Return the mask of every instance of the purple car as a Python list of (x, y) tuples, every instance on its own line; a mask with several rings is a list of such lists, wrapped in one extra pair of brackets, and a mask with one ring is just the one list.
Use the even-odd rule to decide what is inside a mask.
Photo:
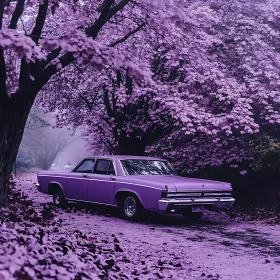
[(232, 187), (229, 183), (199, 179), (182, 177), (178, 175), (174, 168), (168, 161), (159, 158), (128, 156), (121, 156), (100, 156), (85, 158), (70, 172), (39, 172), (37, 188), (42, 193), (53, 195), (53, 201), (56, 206), (64, 206), (69, 201), (88, 202), (119, 207), (122, 211), (125, 218), (132, 220), (138, 218), (145, 210), (157, 212), (174, 213), (179, 213), (189, 220), (199, 219), (202, 215), (205, 209), (211, 210), (231, 207), (235, 200), (231, 196)]

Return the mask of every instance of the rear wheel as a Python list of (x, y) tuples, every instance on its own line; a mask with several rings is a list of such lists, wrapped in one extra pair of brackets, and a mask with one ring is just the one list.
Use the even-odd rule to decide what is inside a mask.
[(122, 205), (122, 213), (125, 219), (130, 220), (136, 220), (140, 218), (143, 213), (143, 207), (141, 203), (137, 197), (133, 195), (127, 195), (123, 198)]
[(55, 206), (59, 207), (63, 207), (67, 205), (67, 201), (64, 196), (62, 189), (60, 187), (56, 187), (53, 192), (53, 202)]
[(181, 213), (183, 217), (184, 217), (186, 221), (191, 222), (193, 222), (201, 218), (203, 214), (203, 212), (193, 212), (190, 210), (186, 211), (185, 211)]

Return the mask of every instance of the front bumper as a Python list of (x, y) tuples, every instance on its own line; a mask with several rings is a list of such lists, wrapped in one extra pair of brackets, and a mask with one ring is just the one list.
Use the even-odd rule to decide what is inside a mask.
[(227, 209), (231, 207), (235, 201), (235, 199), (231, 197), (208, 198), (206, 197), (204, 198), (197, 198), (175, 199), (170, 199), (166, 198), (159, 200), (158, 204), (160, 212), (161, 211), (163, 211), (168, 212), (172, 210), (175, 210), (189, 208), (196, 205), (203, 206), (207, 209)]

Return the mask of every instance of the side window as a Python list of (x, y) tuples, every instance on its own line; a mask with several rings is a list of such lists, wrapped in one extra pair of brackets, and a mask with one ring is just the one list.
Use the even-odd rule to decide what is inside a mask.
[(95, 167), (94, 173), (98, 174), (102, 174), (107, 175), (109, 170), (109, 166), (111, 161), (106, 159), (98, 159)]
[(116, 175), (113, 163), (113, 161), (110, 162), (110, 163), (108, 175), (112, 175), (115, 176)]
[(86, 173), (92, 173), (94, 162), (94, 160), (86, 160), (73, 172)]

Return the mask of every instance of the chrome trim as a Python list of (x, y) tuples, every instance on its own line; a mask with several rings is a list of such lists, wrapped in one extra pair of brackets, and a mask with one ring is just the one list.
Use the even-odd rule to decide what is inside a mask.
[[(93, 179), (88, 178), (88, 181), (98, 181), (103, 182), (114, 183), (117, 181), (110, 179), (112, 180), (103, 180), (97, 179), (91, 178)], [(105, 175), (108, 176), (110, 175)]]
[(227, 192), (222, 192), (218, 193), (220, 192), (215, 193), (213, 192), (214, 193), (210, 192), (203, 192), (205, 197), (214, 196), (219, 196), (223, 197), (227, 196), (231, 196), (231, 191)]
[(174, 197), (186, 197), (199, 196), (199, 197), (201, 196), (201, 192), (191, 192), (187, 193), (167, 193), (167, 197), (171, 198)]
[[(47, 177), (45, 176), (50, 177), (61, 178), (61, 177), (65, 178), (69, 178), (63, 175), (58, 175), (60, 176), (56, 175), (45, 174), (39, 175), (38, 173), (38, 177), (42, 176), (40, 177)], [(69, 174), (68, 172), (67, 174)]]
[(84, 177), (80, 178), (76, 177), (67, 177), (65, 178), (70, 179), (83, 180), (88, 180), (88, 177)]
[[(115, 176), (119, 176), (118, 173), (118, 171), (116, 167), (115, 160), (116, 159), (112, 159), (114, 168), (115, 170)], [(111, 176), (112, 176), (112, 175), (111, 174)]]
[(122, 170), (124, 176), (128, 176), (129, 175), (125, 172), (120, 159), (118, 160)]
[(165, 211), (168, 207), (169, 205), (174, 206), (190, 206), (198, 204), (202, 205), (206, 205), (211, 204), (216, 207), (219, 208), (230, 208), (234, 202), (236, 200), (235, 199), (231, 197), (225, 198), (227, 197), (221, 197), (217, 198), (194, 198), (178, 200), (179, 199), (162, 199), (158, 201), (159, 209), (160, 210)]
[(105, 205), (109, 206), (118, 207), (117, 205), (111, 204), (102, 203), (89, 201), (82, 200), (70, 199), (67, 198), (68, 201), (79, 202), (89, 203), (94, 204)]
[(167, 197), (169, 198), (176, 197), (188, 198), (189, 197), (227, 197), (231, 196), (231, 192), (229, 191), (230, 192), (223, 191), (225, 192), (214, 192), (201, 191), (197, 192), (181, 192), (167, 193)]
[[(154, 187), (146, 185), (139, 184), (135, 183), (126, 182), (118, 181), (117, 179), (118, 179), (116, 175), (116, 179), (117, 180), (101, 180), (97, 179), (83, 178), (70, 177), (58, 176), (42, 175), (40, 176), (48, 176), (52, 177), (72, 179), (83, 180), (100, 181), (115, 183), (125, 184), (132, 185), (140, 186), (154, 189), (161, 190), (162, 190), (162, 188)], [(109, 176), (111, 175), (96, 174), (92, 174), (92, 173), (89, 175), (96, 175), (105, 176)]]
[[(119, 176), (119, 174), (118, 174), (115, 162), (115, 159), (114, 158), (100, 157), (85, 157), (87, 158), (83, 158), (83, 160), (78, 163), (69, 173), (73, 173), (78, 174), (83, 172), (75, 172), (76, 168), (80, 166), (85, 160), (94, 160), (94, 163), (92, 173), (86, 173), (89, 174), (96, 174), (94, 173), (93, 173), (96, 163), (97, 160), (99, 159), (103, 159), (113, 161), (113, 164), (115, 171), (116, 176)], [(97, 174), (99, 175), (103, 175), (103, 174)], [(46, 176), (48, 175), (44, 175), (42, 176)], [(107, 174), (104, 174), (104, 176), (105, 175)]]
[(145, 187), (154, 189), (161, 190), (162, 192), (162, 188), (153, 187), (151, 186), (145, 185), (134, 183), (125, 182), (117, 181), (117, 180), (113, 182), (124, 184), (133, 185)]

